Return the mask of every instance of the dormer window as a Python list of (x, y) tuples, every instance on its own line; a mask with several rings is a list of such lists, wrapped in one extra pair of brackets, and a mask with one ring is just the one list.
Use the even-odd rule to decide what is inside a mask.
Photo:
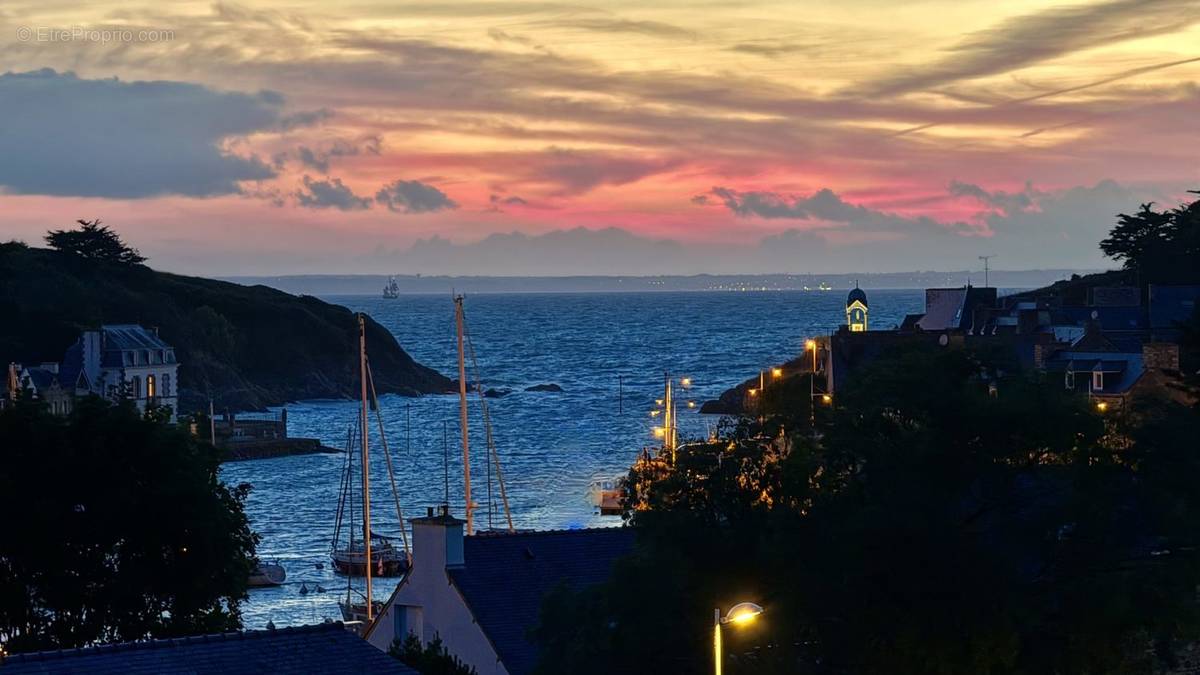
[(1092, 391), (1102, 391), (1104, 388), (1104, 373), (1101, 371), (1094, 371), (1092, 374)]

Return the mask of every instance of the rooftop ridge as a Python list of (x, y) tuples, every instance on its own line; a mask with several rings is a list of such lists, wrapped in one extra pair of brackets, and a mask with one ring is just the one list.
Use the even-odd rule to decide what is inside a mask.
[(180, 647), (193, 644), (251, 640), (287, 634), (298, 634), (317, 633), (335, 630), (345, 630), (344, 624), (339, 621), (323, 623), (284, 627), (273, 629), (260, 629), (143, 640), (103, 644), (72, 648), (10, 654), (0, 659), (0, 664), (47, 661), (116, 652), (137, 651), (147, 651), (155, 649)]
[(634, 529), (627, 526), (602, 527), (572, 528), (562, 528), (538, 530), (523, 530), (519, 529), (513, 532), (503, 530), (478, 531), (470, 535), (465, 535), (469, 538), (498, 538), (527, 537), (569, 534), (587, 532), (598, 532), (611, 531), (615, 532), (628, 531)]

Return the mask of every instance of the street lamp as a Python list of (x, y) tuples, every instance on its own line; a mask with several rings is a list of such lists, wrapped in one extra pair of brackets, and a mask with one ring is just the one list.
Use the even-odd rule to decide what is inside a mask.
[(721, 675), (723, 671), (722, 644), (722, 638), (721, 627), (726, 624), (743, 625), (754, 621), (765, 610), (760, 606), (751, 602), (742, 602), (732, 607), (723, 618), (719, 608), (714, 609), (713, 639), (714, 659), (714, 669), (715, 675)]
[(776, 379), (783, 377), (783, 369), (779, 367), (772, 368), (772, 377)]
[(815, 397), (816, 393), (815, 380), (817, 373), (817, 367), (818, 345), (815, 339), (806, 339), (805, 346), (806, 350), (812, 351), (812, 369), (810, 375), (810, 425), (815, 431)]

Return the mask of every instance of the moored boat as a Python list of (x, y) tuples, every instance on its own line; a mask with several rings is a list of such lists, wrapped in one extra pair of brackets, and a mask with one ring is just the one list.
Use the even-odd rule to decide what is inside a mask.
[(622, 503), (623, 493), (623, 478), (618, 477), (614, 478), (600, 478), (593, 480), (589, 488), (588, 497), (593, 506), (602, 516), (619, 515), (623, 513)]
[[(372, 533), (371, 554), (371, 566), (372, 576), (380, 577), (391, 576), (399, 576), (405, 573), (409, 567), (407, 555), (393, 544), (389, 538)], [(340, 574), (354, 576), (366, 576), (366, 549), (361, 542), (352, 542), (348, 545), (340, 548), (335, 548), (331, 554), (332, 563), (335, 571)]]
[(286, 579), (286, 572), (283, 566), (278, 563), (267, 563), (259, 562), (254, 570), (248, 578), (248, 586), (253, 587), (265, 587), (282, 585)]

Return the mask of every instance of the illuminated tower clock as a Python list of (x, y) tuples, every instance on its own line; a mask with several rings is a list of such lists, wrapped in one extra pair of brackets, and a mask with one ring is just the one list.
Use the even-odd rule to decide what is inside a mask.
[(846, 303), (846, 316), (849, 329), (854, 332), (862, 332), (867, 330), (868, 323), (867, 319), (868, 313), (868, 308), (867, 297), (864, 291), (859, 288), (857, 282), (855, 288), (850, 291)]

